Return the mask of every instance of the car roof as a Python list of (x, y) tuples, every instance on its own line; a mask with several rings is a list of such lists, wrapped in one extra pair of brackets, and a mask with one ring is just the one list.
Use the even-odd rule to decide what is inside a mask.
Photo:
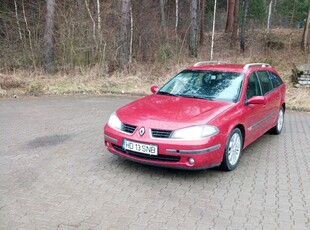
[(209, 70), (233, 72), (246, 72), (250, 69), (272, 69), (271, 65), (267, 63), (258, 63), (238, 64), (231, 64), (223, 62), (211, 61), (202, 61), (204, 62), (199, 62), (188, 68), (186, 69), (191, 70)]

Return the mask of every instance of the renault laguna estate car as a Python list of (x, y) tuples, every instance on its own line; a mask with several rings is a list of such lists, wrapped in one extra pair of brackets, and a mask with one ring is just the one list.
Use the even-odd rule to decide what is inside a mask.
[(113, 112), (104, 128), (104, 142), (109, 152), (136, 162), (159, 166), (186, 169), (202, 169), (219, 166), (228, 171), (234, 170), (238, 165), (243, 149), (268, 131), (275, 134), (280, 134), (284, 126), (285, 99), (286, 87), (279, 75), (268, 63), (252, 63), (244, 65), (238, 64), (228, 64), (220, 62), (199, 62), (177, 74), (161, 88), (155, 86), (151, 87), (152, 94), (132, 102)]

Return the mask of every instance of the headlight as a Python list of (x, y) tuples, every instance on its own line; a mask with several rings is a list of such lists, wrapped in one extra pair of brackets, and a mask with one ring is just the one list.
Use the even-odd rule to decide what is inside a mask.
[(121, 130), (122, 123), (117, 116), (115, 112), (113, 113), (112, 113), (109, 119), (108, 124), (111, 128), (113, 128), (117, 130)]
[(176, 139), (198, 139), (203, 138), (217, 134), (219, 131), (217, 127), (209, 125), (200, 125), (198, 126), (194, 126), (181, 129), (174, 131), (171, 137), (171, 138)]

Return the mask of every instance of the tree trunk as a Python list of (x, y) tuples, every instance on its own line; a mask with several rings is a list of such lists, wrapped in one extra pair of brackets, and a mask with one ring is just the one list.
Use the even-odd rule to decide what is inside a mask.
[(249, 8), (249, 0), (244, 0), (244, 13), (242, 21), (241, 31), (240, 38), (240, 48), (243, 53), (245, 50), (245, 34), (247, 22), (247, 18), (248, 18), (247, 16)]
[(103, 52), (103, 55), (105, 55), (105, 43), (103, 38), (102, 27), (102, 19), (101, 10), (103, 3), (101, 6), (100, 0), (97, 0), (97, 27), (96, 42), (96, 49), (98, 49), (98, 51)]
[(191, 17), (191, 21), (189, 39), (189, 52), (191, 57), (197, 57), (198, 55), (198, 49), (197, 45), (198, 41), (197, 37), (198, 33), (198, 0), (192, 0), (191, 3), (190, 13)]
[(130, 23), (130, 0), (122, 0), (121, 13), (121, 19), (120, 38), (120, 67), (123, 69), (127, 68), (127, 67), (129, 60), (129, 51), (130, 47), (129, 42), (128, 30)]
[(179, 20), (179, 0), (176, 0), (175, 3), (176, 4), (175, 9), (175, 32), (177, 32)]
[(204, 37), (205, 23), (205, 16), (204, 18), (205, 12), (205, 2), (204, 0), (200, 0), (200, 45), (203, 45), (204, 41)]
[(129, 63), (132, 63), (133, 53), (133, 45), (134, 29), (134, 22), (133, 18), (132, 5), (130, 8), (130, 41), (129, 56)]
[(296, 8), (297, 0), (293, 0), (293, 7), (290, 21), (290, 25), (293, 26), (294, 22), (294, 20), (296, 12)]
[(214, 42), (215, 30), (216, 15), (217, 5), (217, 0), (214, 0), (214, 6), (213, 21), (213, 25), (212, 34), (211, 49), (210, 59), (212, 62), (213, 58)]
[(97, 30), (100, 37), (101, 35), (101, 19), (100, 6), (100, 2), (101, 1), (97, 0)]
[(307, 52), (308, 50), (308, 36), (310, 24), (310, 0), (309, 0), (308, 11), (307, 19), (305, 25), (304, 24), (304, 29), (302, 43), (302, 50), (303, 48), (304, 52)]
[(95, 42), (96, 43), (97, 43), (96, 40), (97, 40), (96, 37), (96, 27), (95, 20), (94, 20), (89, 7), (88, 2), (87, 0), (84, 0), (87, 11), (92, 22), (93, 26), (93, 38)]
[(166, 27), (165, 10), (165, 0), (160, 0), (160, 13), (161, 23), (162, 29), (165, 29)]
[(238, 25), (239, 9), (240, 4), (239, 0), (235, 0), (234, 8), (233, 19), (232, 33), (231, 42), (231, 47), (232, 49), (235, 45), (236, 39), (237, 41), (238, 29)]
[(19, 35), (21, 42), (23, 39), (23, 38), (20, 25), (19, 20), (18, 12), (16, 0), (14, 0), (15, 11), (15, 15), (18, 29)]
[(226, 23), (225, 32), (231, 32), (233, 28), (234, 16), (234, 12), (236, 1), (237, 0), (228, 0), (227, 3), (228, 4), (227, 9), (227, 16)]
[(271, 22), (272, 10), (273, 0), (270, 0), (268, 11), (268, 15), (267, 26), (267, 30), (268, 32), (271, 26)]
[(46, 23), (44, 37), (44, 65), (46, 70), (50, 73), (51, 73), (55, 72), (54, 57), (54, 22), (55, 4), (55, 0), (46, 0), (47, 6)]

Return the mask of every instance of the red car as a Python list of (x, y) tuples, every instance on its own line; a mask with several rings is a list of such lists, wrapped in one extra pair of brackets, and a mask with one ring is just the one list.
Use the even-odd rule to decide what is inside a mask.
[(236, 64), (226, 64), (218, 62), (200, 62), (180, 72), (161, 88), (155, 86), (151, 87), (152, 95), (146, 96), (131, 103), (119, 109), (111, 115), (108, 122), (104, 128), (104, 139), (107, 149), (112, 153), (140, 163), (169, 167), (187, 169), (201, 169), (219, 166), (228, 171), (235, 169), (239, 162), (243, 149), (268, 131), (279, 135), (283, 128), (284, 120), (286, 87), (279, 75), (269, 64), (261, 63), (253, 63), (244, 65)]

